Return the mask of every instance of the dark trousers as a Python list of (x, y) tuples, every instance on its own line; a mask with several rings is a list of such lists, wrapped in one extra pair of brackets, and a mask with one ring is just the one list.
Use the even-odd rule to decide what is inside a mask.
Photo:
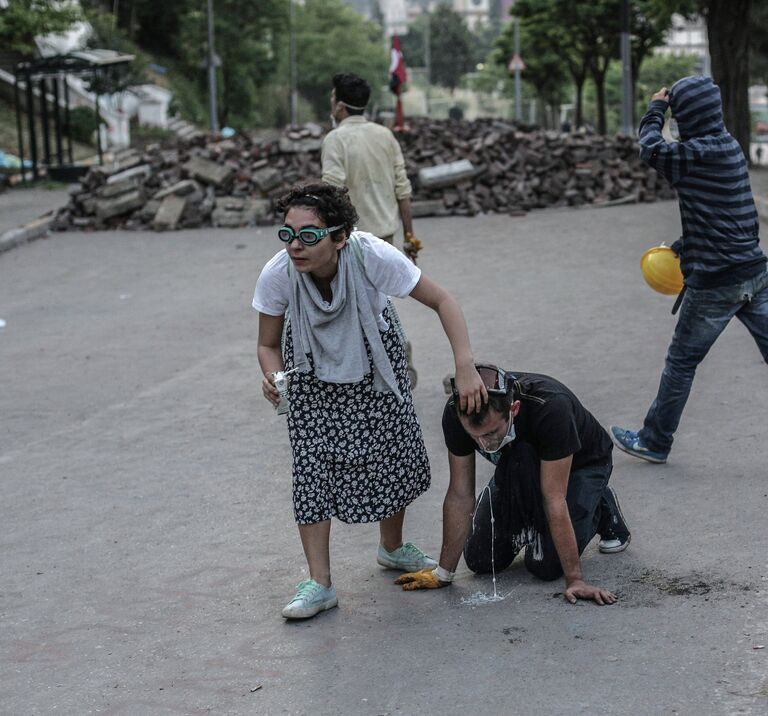
[[(493, 477), (478, 498), (473, 517), (474, 527), (465, 544), (464, 557), (468, 568), (476, 573), (488, 573), (492, 572), (491, 551), (492, 544), (496, 572), (501, 571), (511, 564), (518, 552), (513, 541), (499, 518), (501, 514), (499, 483), (503, 480), (519, 480), (525, 470), (539, 483), (540, 462), (531, 446), (526, 443), (516, 443), (510, 448), (514, 453), (499, 464)], [(572, 471), (569, 477), (566, 499), (580, 555), (597, 533), (602, 511), (601, 498), (610, 478), (612, 467), (610, 463), (606, 465), (591, 465)], [(533, 574), (543, 580), (554, 580), (562, 575), (562, 568), (549, 529), (541, 535), (543, 559), (534, 561), (532, 546), (525, 547), (525, 567)], [(495, 519), (492, 542), (491, 507)]]

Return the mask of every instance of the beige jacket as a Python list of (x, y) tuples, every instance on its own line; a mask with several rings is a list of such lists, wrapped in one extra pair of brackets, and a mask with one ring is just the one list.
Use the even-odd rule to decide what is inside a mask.
[(332, 184), (348, 187), (351, 200), (359, 215), (358, 228), (380, 237), (392, 237), (399, 225), (399, 213), (398, 200), (411, 196), (411, 185), (406, 174), (404, 158), (398, 142), (390, 130), (361, 116), (353, 115), (345, 119), (325, 137), (322, 146), (322, 180)]

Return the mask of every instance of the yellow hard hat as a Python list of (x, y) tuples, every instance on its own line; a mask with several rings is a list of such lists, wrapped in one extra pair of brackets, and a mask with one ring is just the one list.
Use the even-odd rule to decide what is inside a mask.
[(641, 259), (641, 268), (645, 280), (652, 289), (663, 294), (674, 295), (679, 293), (683, 287), (683, 277), (678, 256), (668, 247), (662, 245), (650, 249), (644, 253)]

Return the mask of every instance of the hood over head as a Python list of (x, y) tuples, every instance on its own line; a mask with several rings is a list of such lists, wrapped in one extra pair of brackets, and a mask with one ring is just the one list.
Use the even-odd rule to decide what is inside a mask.
[(677, 123), (680, 136), (683, 141), (692, 138), (718, 134), (726, 130), (723, 121), (721, 94), (719, 88), (711, 78), (702, 76), (688, 76), (677, 81), (670, 90), (670, 106), (672, 114)]

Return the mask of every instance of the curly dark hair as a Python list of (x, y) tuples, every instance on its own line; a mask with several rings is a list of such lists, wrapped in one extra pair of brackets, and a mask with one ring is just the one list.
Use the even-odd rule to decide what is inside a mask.
[(339, 241), (338, 234), (343, 229), (349, 237), (359, 216), (349, 198), (348, 189), (323, 182), (311, 182), (296, 185), (276, 201), (276, 210), (285, 217), (289, 209), (293, 207), (302, 207), (310, 209), (328, 226), (342, 225), (342, 229), (331, 234), (331, 238), (335, 241)]
[(338, 73), (332, 77), (332, 84), (335, 91), (336, 100), (345, 104), (347, 108), (347, 112), (352, 115), (361, 115), (369, 101), (371, 92), (371, 88), (368, 82), (364, 78), (352, 73)]

